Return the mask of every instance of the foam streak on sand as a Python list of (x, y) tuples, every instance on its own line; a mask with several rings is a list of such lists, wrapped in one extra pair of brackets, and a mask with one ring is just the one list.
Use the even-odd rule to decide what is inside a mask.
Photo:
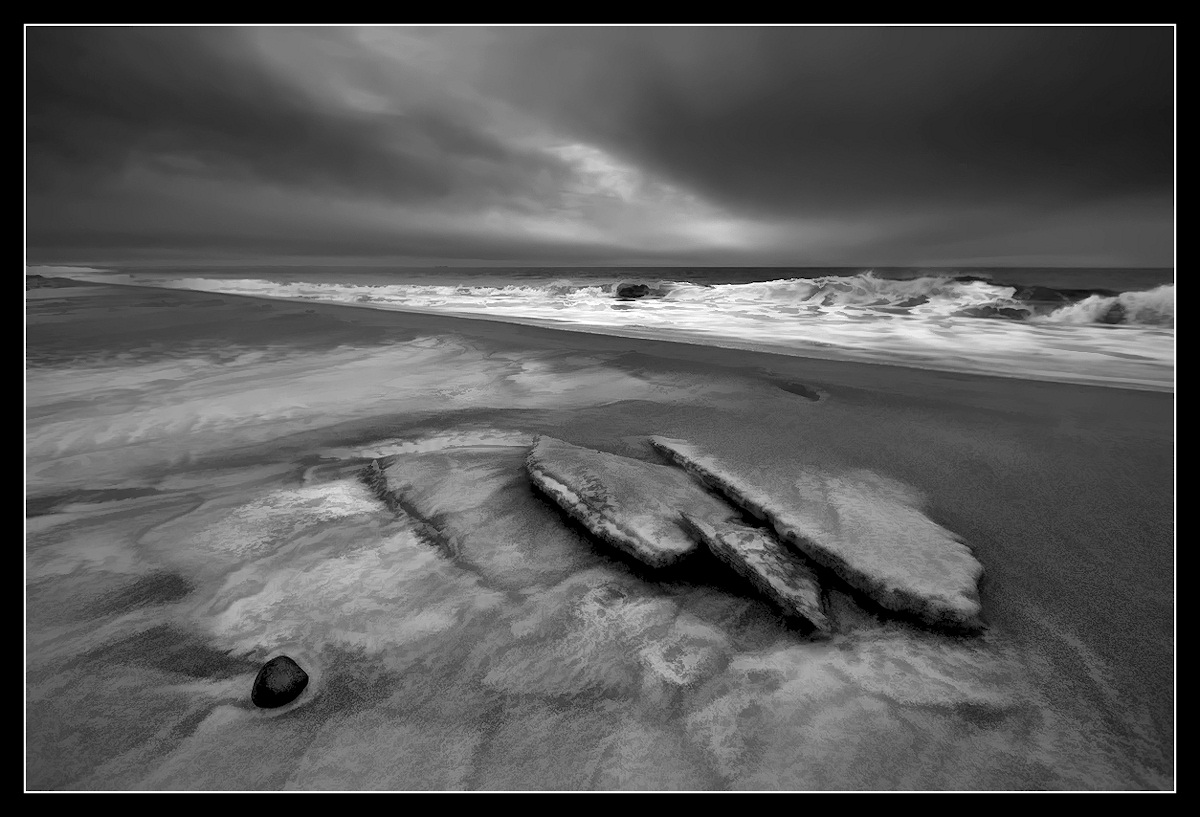
[(840, 476), (809, 472), (797, 465), (792, 473), (766, 476), (748, 464), (720, 461), (682, 440), (652, 437), (652, 444), (750, 512), (767, 521), (782, 538), (887, 609), (914, 616), (930, 625), (954, 629), (979, 630), (982, 626), (978, 587), (983, 568), (964, 543), (920, 512), (904, 494), (904, 488), (869, 472)]

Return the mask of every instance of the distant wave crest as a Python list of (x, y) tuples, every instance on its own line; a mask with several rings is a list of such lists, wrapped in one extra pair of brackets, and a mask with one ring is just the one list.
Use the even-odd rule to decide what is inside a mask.
[(1174, 327), (1175, 315), (1174, 285), (1168, 284), (1145, 291), (1131, 291), (1112, 296), (1091, 295), (1080, 301), (1058, 309), (1044, 318), (1047, 322), (1071, 324), (1082, 324), (1095, 323)]
[(902, 309), (925, 307), (949, 314), (955, 310), (975, 304), (1012, 301), (1014, 288), (995, 285), (978, 279), (961, 279), (950, 276), (928, 276), (906, 280), (882, 278), (867, 272), (852, 276), (832, 276), (786, 279), (740, 284), (717, 285), (709, 287), (681, 286), (672, 293), (672, 297), (687, 300), (771, 303), (781, 306), (797, 306), (827, 308), (850, 307), (882, 307)]
[(786, 279), (750, 283), (707, 286), (676, 282), (662, 295), (670, 300), (710, 303), (717, 306), (762, 304), (819, 311), (858, 309), (938, 317), (999, 318), (1069, 324), (1099, 324), (1174, 327), (1174, 285), (1168, 284), (1150, 290), (1119, 293), (1097, 291), (1008, 286), (975, 277), (929, 276), (904, 280), (887, 279), (868, 272), (857, 275)]
[[(356, 284), (296, 282), (285, 283), (259, 279), (182, 278), (158, 284), (162, 286), (238, 294), (403, 308), (488, 310), (494, 308), (598, 312), (610, 309), (614, 301), (648, 301), (723, 314), (738, 313), (783, 319), (792, 316), (825, 314), (858, 317), (907, 315), (925, 318), (982, 318), (1069, 325), (1109, 325), (1174, 328), (1174, 284), (1166, 284), (1149, 290), (1122, 292), (1005, 285), (977, 276), (931, 275), (909, 279), (892, 279), (865, 272), (856, 275), (782, 279), (736, 284), (708, 284), (648, 278), (621, 279), (610, 282), (564, 278), (540, 284), (483, 285), (461, 284)], [(84, 273), (70, 277), (102, 280)]]
[(978, 275), (929, 274), (911, 279), (893, 279), (868, 272), (739, 283), (706, 284), (649, 277), (619, 279), (578, 277), (535, 280), (429, 280), (408, 282), (278, 281), (246, 277), (152, 278), (124, 273), (71, 272), (68, 277), (80, 280), (155, 286), (289, 300), (425, 312), (647, 337), (785, 350), (794, 353), (962, 371), (1169, 389), (1174, 374), (1174, 285), (1129, 292), (1013, 285)]

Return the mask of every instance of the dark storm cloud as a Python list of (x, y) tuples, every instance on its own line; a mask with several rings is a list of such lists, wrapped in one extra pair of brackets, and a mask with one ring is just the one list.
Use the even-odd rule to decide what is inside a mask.
[[(135, 163), (155, 163), (179, 173), (256, 178), (269, 182), (330, 188), (396, 200), (442, 199), (463, 193), (476, 197), (524, 191), (538, 171), (558, 171), (553, 161), (511, 148), (453, 111), (417, 105), (393, 112), (356, 110), (334, 96), (319, 97), (267, 62), (256, 40), (272, 31), (216, 28), (33, 28), (28, 30), (27, 87), (27, 128), (32, 188), (51, 184), (57, 172), (72, 182), (118, 172)], [(337, 30), (283, 31), (300, 49), (338, 43), (344, 36)]]
[(26, 29), (27, 242), (31, 253), (57, 260), (149, 252), (354, 255), (568, 263), (903, 264), (979, 258), (1106, 259), (1125, 264), (1169, 264), (1173, 253), (1173, 28), (1156, 28), (283, 28), (31, 28)]
[(553, 259), (555, 263), (618, 263), (624, 252), (635, 258), (637, 252), (612, 241), (550, 241), (475, 219), (434, 217), (415, 223), (391, 219), (387, 210), (380, 212), (372, 202), (340, 202), (335, 207), (321, 194), (208, 179), (182, 178), (165, 183), (159, 176), (148, 176), (116, 189), (81, 190), (70, 196), (38, 195), (29, 197), (27, 239), (31, 247), (53, 248), (51, 259), (85, 258), (100, 264), (115, 264), (147, 258), (185, 262), (274, 257), (435, 259), (519, 263), (528, 258)]
[(1168, 28), (779, 28), (759, 29), (540, 29), (503, 32), (494, 45), (491, 88), (537, 110), (564, 130), (602, 144), (637, 163), (731, 205), (766, 212), (878, 211), (928, 203), (1037, 204), (1135, 194), (1163, 195), (1171, 192), (1173, 125), (1173, 30)]

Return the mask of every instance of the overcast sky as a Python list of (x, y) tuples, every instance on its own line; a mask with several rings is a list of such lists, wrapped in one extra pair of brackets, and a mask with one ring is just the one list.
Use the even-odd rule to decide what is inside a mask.
[(27, 246), (29, 263), (348, 261), (403, 264), (1038, 265), (1173, 265), (1174, 28), (1146, 28), (78, 28), (28, 27), (26, 33)]

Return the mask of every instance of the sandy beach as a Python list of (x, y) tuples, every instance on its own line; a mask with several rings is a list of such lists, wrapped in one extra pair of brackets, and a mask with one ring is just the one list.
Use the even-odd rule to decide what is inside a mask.
[[(87, 285), (30, 290), (26, 296), (26, 773), (28, 789), (621, 790), (1154, 790), (1174, 788), (1174, 394), (798, 357), (434, 315), (138, 287)], [(521, 465), (537, 434), (663, 465), (648, 436), (686, 439), (722, 457), (775, 473), (793, 468), (872, 473), (908, 486), (931, 519), (963, 538), (982, 565), (983, 634), (947, 635), (886, 614), (836, 581), (828, 587), (832, 638), (811, 640), (715, 560), (702, 556), (670, 570), (650, 571), (588, 536), (529, 486)], [(310, 673), (310, 687), (293, 704), (268, 712), (250, 704), (251, 683), (264, 660), (286, 652)], [(389, 507), (362, 482), (363, 469), (381, 456), (402, 462), (407, 486), (400, 507)]]

